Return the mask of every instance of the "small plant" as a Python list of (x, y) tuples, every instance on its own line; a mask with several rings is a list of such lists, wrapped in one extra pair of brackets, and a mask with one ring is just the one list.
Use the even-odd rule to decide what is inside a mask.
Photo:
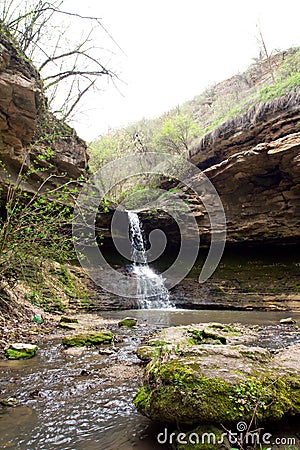
[(254, 381), (248, 381), (240, 384), (236, 386), (235, 391), (236, 395), (235, 400), (238, 406), (238, 408), (241, 412), (248, 411), (246, 412), (252, 411), (256, 407), (266, 409), (266, 403), (261, 397), (263, 392), (261, 383)]
[(40, 301), (38, 293), (34, 292), (30, 294), (25, 293), (27, 294), (25, 294), (25, 299), (27, 299), (33, 304), (37, 306), (40, 305)]

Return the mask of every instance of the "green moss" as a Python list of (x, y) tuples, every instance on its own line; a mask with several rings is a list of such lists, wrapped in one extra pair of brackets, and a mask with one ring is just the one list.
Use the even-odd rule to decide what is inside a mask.
[(160, 353), (160, 347), (155, 347), (153, 348), (149, 346), (141, 346), (136, 350), (136, 354), (140, 360), (141, 360), (148, 363), (149, 362), (154, 358), (159, 357)]
[(256, 417), (259, 419), (265, 419), (272, 418), (272, 421), (279, 420), (284, 416), (284, 414), (292, 408), (293, 402), (291, 398), (291, 390), (287, 382), (282, 379), (275, 379), (270, 376), (269, 378), (249, 377), (234, 387), (234, 394), (232, 399), (235, 403), (235, 409), (247, 416), (252, 415), (254, 410), (256, 410)]
[[(233, 390), (231, 385), (219, 379), (209, 379), (200, 375), (188, 368), (182, 366), (176, 362), (165, 363), (167, 364), (150, 363), (149, 378), (155, 380), (156, 389), (150, 389), (145, 385), (140, 393), (133, 399), (139, 411), (152, 419), (172, 423), (178, 423), (187, 425), (191, 425), (199, 422), (201, 416), (200, 422), (227, 422), (233, 404), (229, 397)], [(234, 420), (236, 416), (234, 414), (231, 419)]]
[(285, 377), (285, 381), (288, 388), (292, 394), (293, 397), (292, 414), (299, 414), (300, 412), (300, 381), (298, 376), (298, 378), (294, 376), (290, 375)]
[(30, 293), (25, 294), (25, 297), (34, 304), (39, 306), (48, 312), (63, 312), (70, 301), (73, 305), (77, 303), (78, 307), (88, 309), (91, 305), (89, 298), (91, 294), (88, 289), (84, 287), (83, 283), (79, 279), (81, 274), (76, 272), (72, 273), (70, 269), (61, 264), (51, 264), (47, 272), (41, 271), (30, 278), (31, 272), (27, 275), (27, 284), (32, 289)]
[(5, 356), (9, 359), (16, 360), (23, 359), (27, 359), (31, 358), (36, 355), (35, 354), (38, 348), (36, 345), (34, 348), (30, 349), (26, 349), (18, 350), (10, 348), (6, 349), (5, 352)]
[(95, 332), (84, 334), (79, 334), (71, 336), (64, 336), (62, 340), (63, 344), (69, 346), (73, 346), (78, 347), (104, 344), (108, 344), (112, 342), (113, 338), (113, 334), (109, 331), (103, 331), (101, 332)]
[(203, 329), (191, 328), (187, 331), (191, 336), (191, 337), (189, 341), (191, 344), (219, 344), (226, 345), (227, 341), (227, 339), (223, 336), (219, 334), (212, 331), (207, 330)]
[(125, 318), (120, 321), (119, 320), (118, 326), (121, 327), (134, 327), (136, 325), (137, 321), (135, 318), (131, 318), (127, 317), (129, 318)]
[(221, 330), (222, 332), (229, 333), (233, 335), (240, 335), (242, 332), (238, 328), (230, 326), (231, 325), (215, 324), (211, 324), (210, 327), (213, 328)]
[(257, 377), (247, 377), (235, 385), (220, 378), (210, 378), (202, 375), (200, 370), (194, 370), (189, 367), (184, 366), (184, 361), (175, 360), (162, 364), (158, 360), (154, 360), (147, 366), (148, 380), (135, 397), (134, 402), (140, 412), (153, 420), (169, 423), (175, 423), (183, 425), (190, 425), (208, 423), (216, 423), (220, 424), (235, 423), (240, 420), (250, 421), (255, 411), (256, 417), (264, 422), (280, 420), (287, 412), (300, 413), (300, 403), (299, 382), (292, 377), (288, 379), (277, 379), (273, 376)]
[[(59, 267), (55, 268), (54, 273), (58, 279), (59, 285), (66, 295), (71, 299), (76, 299), (80, 301), (85, 301), (89, 307), (87, 300), (89, 296), (89, 292), (81, 287), (80, 289), (75, 276), (71, 274), (67, 267), (62, 264), (61, 263)], [(82, 303), (82, 306), (86, 306), (86, 305)]]
[(150, 405), (151, 392), (150, 387), (146, 386), (142, 386), (137, 393), (133, 399), (134, 403), (138, 410), (146, 410), (144, 411), (150, 410), (151, 403)]
[(32, 302), (35, 305), (41, 307), (44, 311), (51, 312), (64, 311), (65, 307), (62, 303), (61, 299), (60, 299), (55, 290), (47, 286), (44, 278), (43, 278), (41, 274), (39, 278), (41, 283), (35, 283), (31, 281), (28, 285), (35, 290), (30, 293), (25, 293), (25, 298)]

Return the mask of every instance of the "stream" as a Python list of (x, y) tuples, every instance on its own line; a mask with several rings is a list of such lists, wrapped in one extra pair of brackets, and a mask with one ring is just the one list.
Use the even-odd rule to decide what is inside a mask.
[[(280, 319), (290, 316), (300, 321), (300, 312), (244, 310), (230, 310), (230, 303), (225, 299), (226, 291), (220, 288), (208, 292), (209, 299), (219, 294), (226, 309), (195, 309), (175, 309), (169, 295), (160, 272), (148, 265), (142, 225), (136, 213), (128, 212), (129, 227), (132, 251), (130, 269), (137, 280), (138, 309), (128, 311), (119, 309), (95, 313), (94, 320), (102, 317), (116, 337), (114, 347), (71, 348), (65, 349), (61, 343), (62, 334), (39, 336), (39, 350), (34, 358), (27, 360), (0, 360), (0, 398), (16, 398), (19, 404), (14, 407), (3, 407), (0, 411), (0, 448), (7, 449), (34, 450), (128, 450), (132, 449), (153, 450), (170, 448), (157, 442), (157, 436), (162, 430), (163, 425), (153, 423), (138, 413), (131, 400), (142, 383), (143, 366), (135, 354), (136, 349), (149, 334), (164, 327), (206, 322), (254, 324), (261, 326), (257, 344), (274, 351), (300, 341), (298, 329), (292, 326), (279, 324)], [(197, 286), (189, 290), (189, 285), (183, 284), (173, 296), (178, 306), (179, 300), (193, 306), (193, 297), (203, 299), (203, 293), (195, 292), (198, 286), (191, 273), (189, 283)], [(216, 284), (222, 286), (223, 280), (230, 280), (230, 289), (233, 284), (233, 273), (236, 278), (240, 269), (248, 280), (257, 281), (254, 276), (250, 260), (249, 264), (240, 264), (228, 273), (221, 273), (222, 280)], [(294, 290), (298, 290), (299, 263), (296, 255), (288, 275), (281, 274), (278, 281), (289, 280)], [(267, 277), (262, 277), (265, 266), (259, 262), (259, 278), (266, 290), (265, 278), (269, 280), (269, 272), (278, 275), (278, 270), (287, 270), (285, 265), (276, 266), (267, 264)], [(137, 326), (133, 328), (119, 328), (117, 322), (126, 316), (137, 317)], [(280, 296), (272, 277), (271, 285), (276, 298)], [(243, 282), (247, 303), (252, 294), (250, 288), (246, 289)], [(228, 270), (222, 263), (219, 270)], [(87, 319), (93, 327), (91, 314)], [(231, 298), (234, 293), (230, 290), (227, 295)], [(108, 305), (113, 300), (109, 296)]]
[[(35, 358), (18, 361), (0, 361), (0, 390), (2, 398), (16, 397), (20, 404), (13, 408), (3, 408), (0, 414), (0, 449), (45, 450), (56, 449), (67, 450), (127, 450), (131, 449), (148, 450), (164, 449), (169, 447), (157, 443), (156, 436), (162, 429), (137, 412), (131, 400), (141, 382), (142, 368), (135, 354), (135, 350), (145, 336), (158, 328), (175, 325), (184, 325), (192, 323), (216, 321), (225, 323), (238, 322), (245, 324), (267, 325), (261, 331), (260, 344), (271, 349), (278, 349), (300, 340), (300, 336), (288, 326), (278, 326), (283, 312), (227, 311), (198, 311), (165, 309), (167, 310), (146, 310), (101, 312), (101, 317), (113, 319), (119, 319), (128, 315), (137, 317), (139, 326), (133, 329), (112, 329), (117, 333), (118, 339), (115, 350), (112, 355), (100, 354), (98, 348), (78, 349), (66, 352), (61, 344), (61, 338), (41, 338), (40, 349)], [(289, 313), (296, 319), (300, 320), (300, 313)]]

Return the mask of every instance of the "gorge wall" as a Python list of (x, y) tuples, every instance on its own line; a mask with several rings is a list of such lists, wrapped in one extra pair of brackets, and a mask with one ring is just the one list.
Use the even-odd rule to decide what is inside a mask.
[[(268, 244), (279, 243), (300, 243), (300, 93), (296, 90), (263, 105), (259, 104), (250, 109), (247, 113), (226, 121), (215, 130), (205, 135), (189, 152), (189, 160), (199, 167), (212, 182), (222, 200), (227, 220), (227, 243), (261, 243)], [(210, 223), (204, 207), (198, 196), (188, 188), (180, 184), (176, 186), (184, 192), (176, 194), (188, 204), (197, 221), (202, 242), (208, 244), (210, 240)], [(161, 214), (160, 223), (172, 242), (179, 243), (178, 229), (171, 217)], [(142, 214), (146, 230), (152, 231), (152, 216), (146, 212)], [(168, 181), (163, 184), (164, 189), (172, 189), (177, 185)], [(157, 226), (157, 219), (153, 221)]]
[[(223, 122), (214, 130), (207, 133), (189, 150), (188, 159), (199, 167), (210, 178), (222, 199), (227, 219), (228, 243), (263, 242), (299, 242), (300, 234), (300, 94), (298, 88), (285, 95), (263, 104), (254, 105), (245, 113)], [(14, 41), (3, 32), (0, 36), (0, 158), (5, 167), (0, 167), (0, 181), (3, 186), (15, 181), (22, 165), (35, 169), (33, 174), (23, 188), (33, 191), (51, 174), (51, 184), (56, 185), (86, 174), (88, 161), (86, 146), (73, 129), (58, 120), (49, 112), (40, 77), (33, 65), (22, 55)], [(205, 209), (194, 193), (182, 186), (183, 194), (178, 194), (188, 203), (196, 218), (203, 243), (210, 243), (210, 226)], [(178, 230), (172, 218), (162, 213), (154, 215), (146, 212), (142, 214), (146, 232), (158, 226), (168, 231), (169, 240), (175, 243), (179, 241)], [(98, 218), (99, 233), (109, 238), (110, 214), (102, 213)], [(261, 73), (255, 75), (253, 83), (262, 83), (268, 71), (261, 69)], [(226, 90), (232, 81), (220, 83), (220, 89)], [(174, 182), (162, 184), (167, 190), (174, 186)]]
[(3, 186), (16, 181), (20, 168), (24, 164), (26, 168), (35, 169), (33, 174), (23, 188), (33, 192), (51, 173), (52, 177), (48, 184), (56, 186), (68, 180), (77, 178), (82, 174), (86, 173), (88, 158), (85, 143), (79, 138), (74, 130), (62, 122), (58, 121), (49, 111), (46, 98), (44, 94), (42, 82), (35, 68), (19, 49), (17, 45), (1, 25), (0, 42), (0, 158), (2, 162), (0, 170), (0, 181)]
[[(224, 122), (217, 128), (204, 136), (189, 152), (188, 159), (200, 168), (212, 182), (222, 201), (227, 219), (227, 244), (271, 244), (300, 243), (300, 91), (294, 90), (286, 95), (264, 104), (257, 104), (246, 113)], [(208, 245), (210, 241), (210, 222), (206, 211), (199, 197), (191, 190), (175, 181), (166, 180), (160, 185), (163, 189), (170, 190), (186, 202), (196, 218), (202, 243)], [(180, 241), (179, 230), (174, 220), (162, 211), (156, 212), (139, 212), (147, 234), (157, 227), (165, 231), (170, 245), (178, 245)], [(99, 232), (105, 236), (109, 244), (111, 214), (99, 214), (98, 221)], [(176, 193), (173, 188), (180, 188), (181, 192)]]
[[(188, 159), (202, 169), (213, 183), (222, 199), (227, 219), (228, 242), (257, 242), (272, 243), (299, 242), (300, 201), (300, 91), (298, 86), (285, 94), (263, 103), (257, 102), (244, 113), (225, 121), (198, 141), (189, 151)], [(207, 240), (209, 224), (202, 206), (191, 192), (186, 192), (186, 199), (191, 202), (197, 216), (200, 231)], [(266, 66), (255, 82), (261, 83), (270, 72)], [(274, 68), (280, 62), (280, 54), (272, 62)], [(283, 52), (281, 57), (286, 57)]]

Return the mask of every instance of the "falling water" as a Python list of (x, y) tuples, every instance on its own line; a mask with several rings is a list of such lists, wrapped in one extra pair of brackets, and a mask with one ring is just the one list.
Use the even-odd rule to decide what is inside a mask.
[(172, 306), (169, 297), (169, 291), (164, 285), (163, 277), (159, 274), (155, 273), (153, 269), (148, 264), (142, 230), (138, 215), (136, 213), (129, 211), (128, 216), (130, 233), (130, 237), (132, 248), (132, 255), (133, 265), (132, 272), (137, 276), (137, 292), (139, 300), (139, 305), (142, 309), (165, 308), (171, 308)]

